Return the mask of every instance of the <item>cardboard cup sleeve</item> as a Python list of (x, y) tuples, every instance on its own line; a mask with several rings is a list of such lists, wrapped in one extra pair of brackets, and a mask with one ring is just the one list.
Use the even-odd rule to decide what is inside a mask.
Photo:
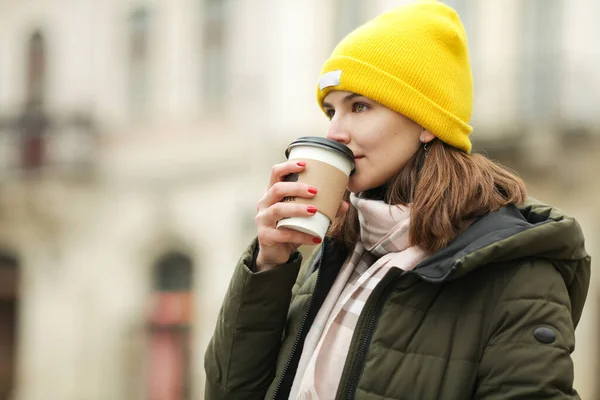
[(347, 187), (349, 178), (346, 174), (339, 169), (327, 163), (316, 160), (307, 160), (307, 165), (301, 173), (286, 176), (286, 181), (295, 181), (315, 187), (318, 191), (314, 198), (310, 199), (295, 196), (283, 198), (284, 202), (294, 202), (300, 204), (312, 205), (317, 207), (318, 211), (326, 215), (332, 221), (334, 220)]

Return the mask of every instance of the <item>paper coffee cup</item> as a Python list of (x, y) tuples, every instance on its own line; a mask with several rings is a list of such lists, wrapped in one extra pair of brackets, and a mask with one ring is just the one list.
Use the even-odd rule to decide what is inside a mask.
[(278, 222), (277, 228), (284, 228), (296, 230), (323, 239), (330, 225), (336, 214), (348, 184), (349, 176), (353, 173), (355, 166), (353, 152), (346, 146), (338, 142), (329, 139), (318, 137), (302, 137), (292, 142), (288, 147), (285, 153), (288, 160), (308, 160), (307, 165), (303, 171), (297, 174), (291, 174), (286, 177), (285, 181), (295, 181), (307, 184), (317, 188), (319, 192), (311, 199), (296, 197), (285, 197), (283, 201), (316, 206), (318, 210), (313, 216), (284, 218)]

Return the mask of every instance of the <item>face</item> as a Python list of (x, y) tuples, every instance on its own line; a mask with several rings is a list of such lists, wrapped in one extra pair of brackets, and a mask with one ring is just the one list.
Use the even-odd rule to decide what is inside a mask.
[(420, 147), (422, 142), (429, 142), (435, 137), (416, 123), (400, 114), (368, 98), (354, 93), (343, 91), (332, 91), (325, 97), (323, 105), (331, 121), (327, 137), (346, 145), (354, 152), (356, 165), (355, 173), (350, 177), (348, 188), (352, 193), (358, 193), (381, 186), (388, 181), (404, 167)]

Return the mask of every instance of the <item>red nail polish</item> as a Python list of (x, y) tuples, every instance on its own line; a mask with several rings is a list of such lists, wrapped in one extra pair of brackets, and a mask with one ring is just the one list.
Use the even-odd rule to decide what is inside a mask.
[(323, 241), (319, 238), (316, 237), (312, 239), (313, 243), (318, 244), (319, 244)]
[(298, 162), (297, 161), (297, 165), (301, 167), (302, 167), (306, 166), (306, 162), (302, 161)]
[(307, 206), (307, 210), (308, 212), (313, 214), (317, 212), (317, 207), (313, 206)]
[(317, 194), (317, 189), (314, 187), (311, 186), (308, 188), (308, 192), (312, 194)]

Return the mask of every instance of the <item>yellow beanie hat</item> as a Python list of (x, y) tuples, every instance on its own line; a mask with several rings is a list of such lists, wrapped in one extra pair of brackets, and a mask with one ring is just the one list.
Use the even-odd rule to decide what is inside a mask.
[(469, 153), (471, 149), (470, 134), (473, 128), (468, 125), (472, 111), (472, 77), (468, 52), (466, 34), (457, 14), (452, 8), (435, 0), (421, 0), (414, 3), (398, 7), (377, 17), (349, 34), (340, 42), (322, 68), (317, 93), (318, 104), (322, 107), (324, 97), (332, 90), (349, 91), (365, 96), (413, 120), (444, 142)]

